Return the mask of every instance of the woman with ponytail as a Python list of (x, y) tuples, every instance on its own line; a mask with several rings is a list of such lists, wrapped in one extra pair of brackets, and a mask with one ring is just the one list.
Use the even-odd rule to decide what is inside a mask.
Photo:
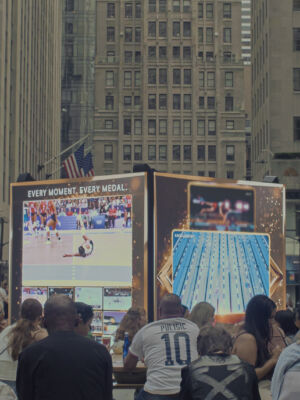
[(18, 356), (27, 346), (46, 337), (48, 332), (40, 326), (43, 311), (42, 306), (38, 300), (34, 299), (26, 299), (21, 306), (21, 318), (14, 324), (3, 330), (0, 335), (0, 380), (15, 389), (15, 385), (17, 365)]

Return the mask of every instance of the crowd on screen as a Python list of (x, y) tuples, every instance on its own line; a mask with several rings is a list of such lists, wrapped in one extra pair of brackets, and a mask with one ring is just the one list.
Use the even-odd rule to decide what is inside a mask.
[(53, 295), (46, 301), (44, 309), (37, 299), (28, 298), (21, 304), (20, 320), (9, 326), (2, 322), (6, 320), (4, 303), (8, 301), (5, 288), (0, 294), (0, 399), (39, 400), (113, 400), (113, 369), (111, 353), (122, 355), (124, 343), (129, 339), (130, 345), (128, 353), (124, 359), (124, 370), (132, 371), (139, 362), (144, 363), (147, 371), (144, 387), (135, 391), (135, 400), (194, 400), (203, 399), (220, 400), (224, 399), (263, 400), (294, 400), (300, 398), (300, 310), (276, 311), (276, 305), (271, 299), (263, 295), (254, 296), (247, 305), (244, 321), (235, 325), (215, 324), (214, 307), (206, 302), (199, 303), (189, 312), (176, 294), (166, 294), (160, 301), (157, 321), (147, 323), (146, 311), (138, 307), (131, 307), (123, 318), (116, 333), (113, 347), (109, 348), (93, 340), (89, 332), (93, 316), (92, 306), (74, 301), (66, 295)]

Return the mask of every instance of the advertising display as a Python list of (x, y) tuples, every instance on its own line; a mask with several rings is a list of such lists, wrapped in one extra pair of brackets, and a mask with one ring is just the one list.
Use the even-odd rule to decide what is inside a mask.
[(255, 295), (264, 294), (271, 297), (276, 303), (279, 309), (285, 307), (285, 239), (284, 235), (285, 201), (285, 190), (283, 185), (244, 181), (234, 181), (155, 173), (154, 178), (154, 215), (155, 277), (154, 294), (156, 312), (160, 300), (165, 293), (172, 292), (180, 296), (183, 304), (190, 310), (199, 302), (204, 301), (211, 303), (215, 307), (217, 321), (227, 323), (237, 322), (242, 318), (249, 300)]
[(33, 297), (44, 303), (48, 297), (56, 293), (66, 294), (75, 300), (90, 304), (97, 312), (94, 325), (96, 332), (112, 332), (111, 325), (117, 326), (120, 318), (133, 304), (147, 309), (147, 236), (145, 226), (147, 222), (146, 177), (144, 173), (99, 177), (84, 179), (19, 183), (13, 184), (11, 188), (11, 230), (12, 240), (10, 274), (13, 288), (11, 314), (13, 320), (17, 318), (21, 299)]

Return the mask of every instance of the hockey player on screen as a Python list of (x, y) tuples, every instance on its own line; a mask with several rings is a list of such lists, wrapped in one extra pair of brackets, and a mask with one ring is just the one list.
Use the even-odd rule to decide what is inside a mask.
[(91, 255), (94, 249), (94, 245), (92, 240), (91, 240), (84, 234), (82, 237), (84, 241), (78, 248), (78, 252), (73, 254), (64, 254), (63, 257), (85, 257)]

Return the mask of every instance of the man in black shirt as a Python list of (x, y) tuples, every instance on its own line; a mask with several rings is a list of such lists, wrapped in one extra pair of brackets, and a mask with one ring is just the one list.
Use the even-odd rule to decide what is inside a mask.
[(45, 315), (45, 325), (50, 336), (28, 347), (20, 354), (17, 375), (17, 392), (19, 400), (112, 400), (112, 359), (105, 346), (99, 344), (87, 338), (78, 335), (73, 331), (77, 316), (75, 306), (71, 299), (64, 295), (54, 295), (46, 302), (44, 311)]

